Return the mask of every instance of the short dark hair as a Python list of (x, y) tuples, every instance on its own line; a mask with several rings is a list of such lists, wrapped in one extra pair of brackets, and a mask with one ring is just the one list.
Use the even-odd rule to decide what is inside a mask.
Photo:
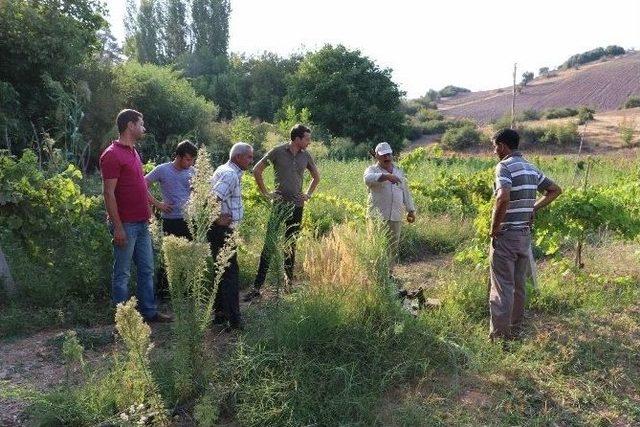
[(293, 141), (297, 138), (303, 138), (305, 133), (311, 133), (311, 129), (306, 126), (302, 124), (295, 124), (291, 129), (290, 133), (290, 137), (291, 141)]
[(197, 155), (197, 149), (195, 145), (190, 141), (188, 140), (184, 140), (177, 145), (175, 152), (176, 156), (184, 157), (187, 154), (195, 158)]
[(493, 139), (496, 143), (504, 143), (509, 149), (513, 150), (518, 148), (519, 144), (520, 137), (517, 131), (507, 128), (505, 128), (498, 131), (494, 134)]
[(119, 133), (123, 133), (126, 129), (129, 122), (136, 122), (144, 116), (139, 112), (135, 110), (131, 109), (124, 109), (118, 113), (116, 121)]

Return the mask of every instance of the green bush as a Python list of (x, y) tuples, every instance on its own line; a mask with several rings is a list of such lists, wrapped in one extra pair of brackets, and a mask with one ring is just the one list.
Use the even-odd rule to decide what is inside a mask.
[(447, 129), (447, 124), (445, 121), (437, 120), (429, 120), (422, 123), (421, 126), (422, 134), (427, 135), (440, 134), (444, 133)]
[(149, 141), (141, 145), (143, 154), (152, 157), (168, 157), (175, 148), (175, 141), (188, 137), (192, 138), (197, 142), (208, 142), (200, 140), (207, 125), (216, 119), (219, 109), (213, 104), (202, 97), (198, 96), (188, 81), (182, 78), (179, 73), (167, 67), (161, 67), (149, 64), (142, 65), (134, 62), (127, 62), (117, 68), (114, 74), (116, 87), (121, 96), (123, 107), (136, 109), (144, 115), (145, 124)]
[(447, 148), (456, 150), (468, 148), (480, 144), (485, 139), (480, 131), (473, 125), (466, 124), (461, 127), (448, 129), (444, 134), (442, 138), (442, 144)]
[(594, 119), (595, 110), (585, 106), (582, 106), (578, 108), (578, 117), (579, 123), (580, 125), (585, 124), (585, 123)]
[(578, 111), (577, 109), (566, 107), (568, 108), (553, 108), (549, 109), (544, 112), (544, 118), (548, 119), (552, 119), (570, 117), (578, 115)]
[[(49, 307), (59, 309), (59, 316), (61, 322), (94, 319), (110, 306), (106, 301), (110, 273), (111, 251), (110, 237), (104, 222), (104, 212), (101, 198), (88, 196), (82, 193), (79, 185), (82, 175), (76, 168), (70, 165), (61, 172), (45, 173), (38, 168), (38, 159), (33, 152), (27, 150), (19, 160), (0, 155), (0, 244), (3, 248), (18, 286), (19, 296), (15, 299), (22, 306)], [(79, 307), (85, 307), (86, 313), (75, 311)], [(104, 305), (103, 310), (94, 310), (99, 305)]]
[(538, 110), (532, 109), (525, 109), (518, 115), (517, 116), (517, 121), (530, 121), (539, 120), (542, 116), (542, 115)]
[(464, 88), (451, 85), (448, 85), (439, 91), (439, 96), (442, 97), (451, 97), (456, 95), (460, 93), (467, 93), (471, 90)]
[(640, 97), (636, 96), (630, 96), (624, 104), (623, 108), (625, 109), (634, 108), (640, 107)]
[(349, 138), (345, 137), (339, 137), (331, 140), (329, 147), (329, 158), (342, 161), (354, 159), (366, 159), (369, 155), (368, 151), (369, 149), (369, 145), (365, 143), (356, 143)]
[(545, 126), (525, 127), (519, 129), (522, 141), (526, 143), (541, 143), (553, 145), (570, 145), (578, 142), (580, 137), (576, 123), (568, 122), (570, 123), (552, 123)]

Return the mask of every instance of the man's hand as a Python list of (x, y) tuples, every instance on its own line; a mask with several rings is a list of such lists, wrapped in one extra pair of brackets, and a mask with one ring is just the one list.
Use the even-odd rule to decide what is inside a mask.
[(265, 192), (267, 193), (263, 193), (263, 197), (265, 197), (265, 199), (272, 201), (280, 200), (282, 197), (281, 195), (275, 192)]
[(499, 228), (495, 229), (491, 229), (490, 233), (490, 237), (493, 238), (497, 238), (501, 231), (501, 229)]
[(224, 226), (229, 226), (232, 222), (232, 216), (229, 214), (221, 214), (215, 222), (217, 225)]
[(388, 181), (389, 181), (394, 184), (398, 184), (402, 182), (402, 180), (398, 177), (392, 174), (384, 174), (385, 179)]
[(169, 213), (173, 209), (173, 205), (171, 205), (165, 202), (158, 202), (156, 205), (156, 206), (161, 212), (165, 213)]
[(114, 233), (112, 241), (115, 245), (122, 247), (126, 245), (127, 236), (123, 226), (119, 225), (114, 227)]
[(305, 202), (309, 200), (311, 197), (309, 194), (305, 193), (299, 193), (298, 196), (298, 200), (302, 201), (300, 202)]
[(533, 213), (532, 211), (531, 216), (529, 220), (529, 227), (532, 229), (535, 218), (536, 211), (534, 207)]
[(413, 211), (411, 211), (407, 213), (407, 221), (408, 223), (412, 223), (415, 222), (415, 212)]

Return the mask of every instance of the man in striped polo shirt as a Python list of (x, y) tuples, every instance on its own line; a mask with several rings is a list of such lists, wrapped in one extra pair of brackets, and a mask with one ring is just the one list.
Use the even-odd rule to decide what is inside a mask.
[[(494, 152), (500, 160), (496, 167), (495, 192), (496, 200), (492, 215), (491, 229), (490, 270), (491, 287), (490, 292), (490, 338), (493, 340), (498, 338), (509, 339), (520, 329), (523, 320), (525, 296), (525, 275), (528, 268), (531, 239), (530, 230), (536, 211), (548, 205), (561, 193), (561, 188), (548, 178), (533, 165), (525, 160), (518, 150), (519, 136), (516, 131), (509, 129), (502, 129), (493, 136)], [(542, 193), (542, 197), (536, 200), (538, 190)]]

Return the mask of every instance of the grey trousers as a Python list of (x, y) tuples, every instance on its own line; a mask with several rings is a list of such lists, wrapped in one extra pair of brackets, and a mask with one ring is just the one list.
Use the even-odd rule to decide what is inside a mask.
[(387, 220), (386, 223), (388, 229), (389, 235), (389, 253), (391, 260), (392, 265), (396, 263), (398, 259), (399, 255), (399, 247), (401, 231), (402, 221), (395, 221)]
[(530, 230), (528, 228), (519, 230), (507, 230), (491, 240), (490, 257), (490, 277), (491, 285), (489, 297), (490, 311), (490, 338), (509, 338), (511, 334), (511, 328), (520, 326), (524, 315), (525, 293), (525, 275), (528, 270), (529, 256), (531, 241)]

